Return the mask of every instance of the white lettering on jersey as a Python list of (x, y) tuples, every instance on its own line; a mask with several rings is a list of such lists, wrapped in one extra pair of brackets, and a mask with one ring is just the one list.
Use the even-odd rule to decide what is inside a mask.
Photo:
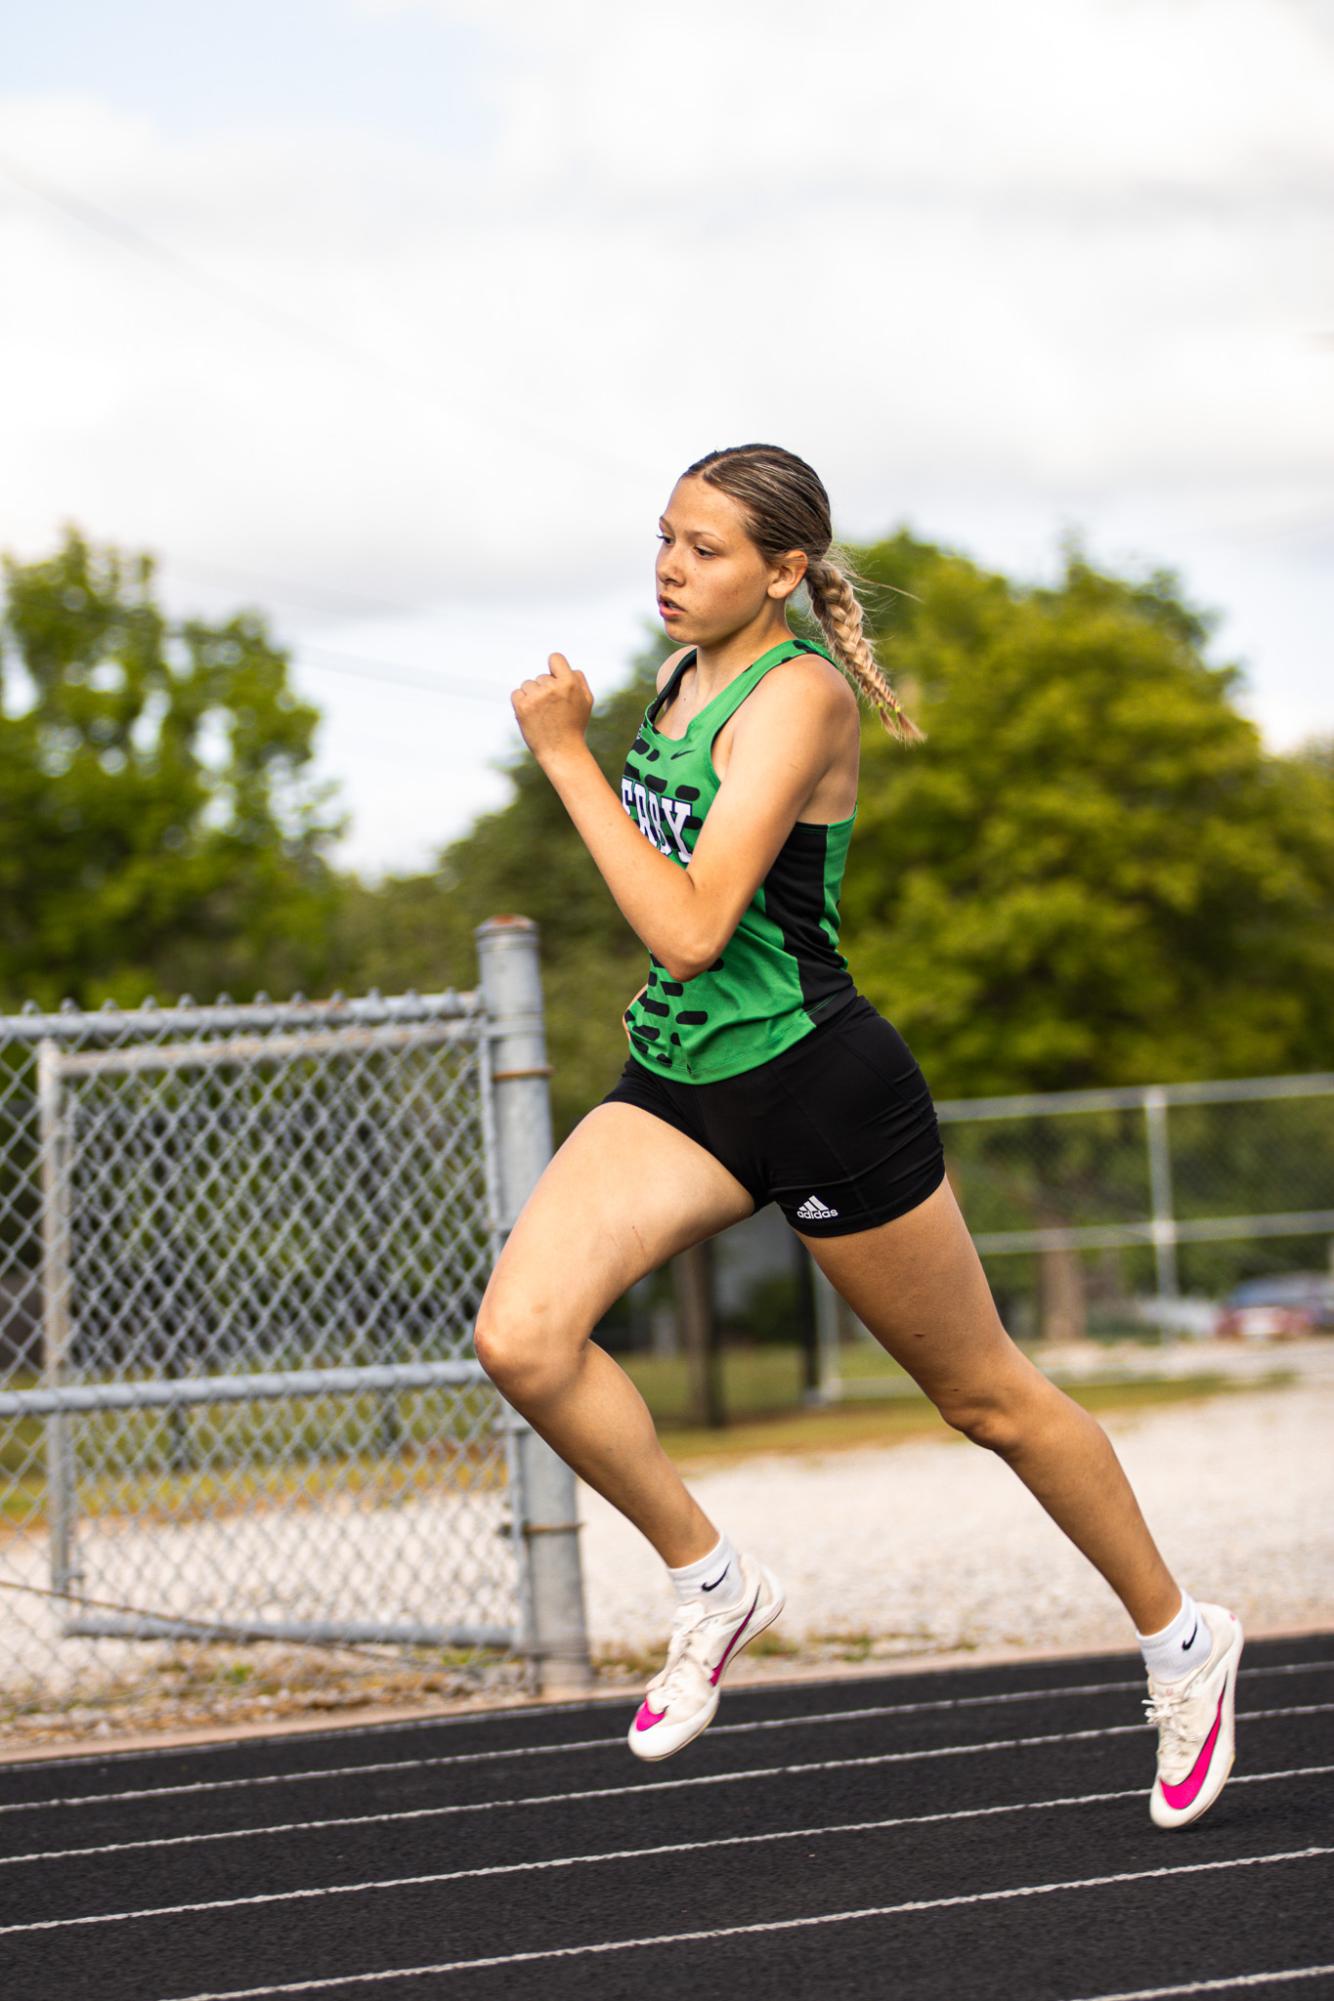
[(621, 782), (622, 803), (627, 813), (637, 824), (641, 832), (662, 854), (671, 856), (674, 848), (680, 860), (689, 864), (691, 853), (684, 840), (684, 827), (692, 808), (692, 802), (675, 799), (649, 791), (641, 784), (623, 775)]
[(690, 850), (686, 847), (683, 837), (684, 822), (689, 816), (692, 803), (663, 796), (661, 803), (664, 817), (668, 823), (670, 833), (681, 858), (688, 862), (690, 858)]

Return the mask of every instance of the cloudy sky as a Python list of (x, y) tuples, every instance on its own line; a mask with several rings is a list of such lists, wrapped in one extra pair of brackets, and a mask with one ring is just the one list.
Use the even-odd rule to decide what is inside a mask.
[(677, 469), (707, 448), (760, 436), (790, 445), (822, 470), (844, 535), (869, 538), (901, 523), (1023, 577), (1050, 576), (1071, 529), (1107, 564), (1176, 566), (1192, 596), (1224, 614), (1214, 653), (1247, 666), (1245, 704), (1276, 748), (1334, 728), (1330, 576), (1334, 521), (1334, 5), (1328, 0), (848, 0), (688, 0), (648, 10), (609, 0), (238, 0), (208, 8), (185, 0), (49, 0), (0, 27), (0, 546), (25, 557), (49, 551), (62, 523), (157, 554), (174, 610), (264, 606), (324, 715), (320, 760), (353, 817), (343, 858), (370, 873), (419, 865), (505, 789), (495, 763), (515, 742), (507, 690), (560, 646), (603, 688), (615, 685), (650, 616), (654, 522)]

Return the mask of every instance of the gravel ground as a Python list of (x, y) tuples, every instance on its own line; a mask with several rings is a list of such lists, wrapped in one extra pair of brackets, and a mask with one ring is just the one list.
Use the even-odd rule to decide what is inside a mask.
[[(687, 1476), (708, 1513), (783, 1578), (789, 1599), (783, 1618), (737, 1663), (736, 1678), (761, 1679), (848, 1663), (1123, 1647), (1131, 1641), (1120, 1606), (1003, 1465), (941, 1428), (939, 1440), (704, 1464)], [(1297, 1369), (1296, 1382), (1111, 1418), (1107, 1424), (1170, 1564), (1197, 1595), (1233, 1604), (1252, 1632), (1334, 1625), (1334, 1341), (1296, 1352), (1194, 1356), (1195, 1367), (1225, 1367), (1242, 1383), (1260, 1366)], [(285, 1653), (281, 1648), (193, 1649), (120, 1641), (57, 1643), (55, 1611), (41, 1600), (0, 1593), (0, 1699), (9, 1710), (0, 1745), (227, 1718), (260, 1720), (364, 1701), (411, 1705), (466, 1692), (446, 1675), (400, 1676), (343, 1657)], [(86, 1527), (79, 1546), (91, 1576), (113, 1596), (168, 1605), (183, 1575), (230, 1578), (229, 1615), (272, 1615), (274, 1542), (290, 1544), (294, 1562), (316, 1529), (335, 1535), (322, 1577), (330, 1589), (350, 1573), (389, 1583), (407, 1548), (448, 1547), (458, 1502), (434, 1496), (386, 1510), (325, 1509), (286, 1520), (250, 1512), (205, 1524)], [(590, 1637), (608, 1684), (637, 1681), (661, 1660), (673, 1599), (651, 1548), (603, 1500), (581, 1489)], [(5, 1542), (0, 1571), (17, 1583), (46, 1581), (45, 1542), (28, 1536)], [(439, 1613), (439, 1573), (413, 1578), (401, 1610), (424, 1618)], [(485, 1530), (486, 1571), (499, 1590), (508, 1552)], [(333, 1605), (287, 1606), (308, 1616), (331, 1616)]]
[[(771, 1634), (807, 1663), (970, 1651), (1112, 1648), (1132, 1643), (1124, 1614), (1108, 1589), (1002, 1463), (949, 1433), (936, 1440), (802, 1457), (771, 1455), (687, 1476), (704, 1509), (740, 1546), (760, 1554), (786, 1585), (788, 1607)], [(1321, 1365), (1288, 1388), (1253, 1390), (1105, 1421), (1168, 1563), (1198, 1598), (1226, 1601), (1253, 1632), (1334, 1623), (1334, 1371)], [(594, 1650), (609, 1663), (617, 1656), (660, 1658), (672, 1607), (671, 1594), (649, 1546), (603, 1500), (582, 1489), (590, 1623)], [(796, 1664), (743, 1655), (752, 1676)]]

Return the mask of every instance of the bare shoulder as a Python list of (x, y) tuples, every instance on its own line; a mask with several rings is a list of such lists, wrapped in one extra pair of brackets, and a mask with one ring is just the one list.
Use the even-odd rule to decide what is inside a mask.
[(767, 673), (715, 739), (713, 759), (720, 776), (745, 773), (768, 794), (772, 793), (772, 773), (779, 768), (789, 769), (800, 791), (788, 801), (796, 817), (824, 824), (845, 817), (855, 806), (860, 742), (860, 718), (856, 694), (839, 670), (822, 657), (814, 653), (796, 656)]
[(681, 661), (695, 649), (685, 646), (676, 650), (665, 659), (658, 670), (656, 680), (656, 688), (660, 693)]
[(843, 673), (818, 653), (802, 653), (766, 674), (742, 710), (751, 709), (755, 717), (790, 722), (807, 719), (818, 728), (840, 722), (860, 725), (857, 694)]

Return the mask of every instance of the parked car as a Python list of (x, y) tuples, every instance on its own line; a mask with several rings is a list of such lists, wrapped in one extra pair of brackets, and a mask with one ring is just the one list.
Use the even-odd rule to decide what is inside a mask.
[(1254, 1279), (1238, 1285), (1222, 1302), (1214, 1329), (1216, 1339), (1276, 1340), (1299, 1338), (1321, 1331), (1334, 1331), (1334, 1278), (1327, 1274), (1296, 1272)]

